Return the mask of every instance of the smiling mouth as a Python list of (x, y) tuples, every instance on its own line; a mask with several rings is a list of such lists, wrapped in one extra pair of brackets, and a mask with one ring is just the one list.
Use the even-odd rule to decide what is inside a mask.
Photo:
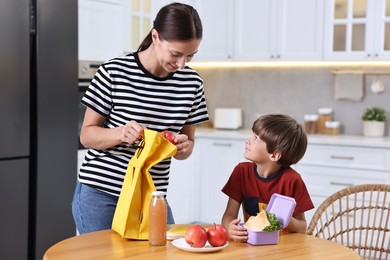
[(179, 68), (177, 66), (172, 64), (172, 63), (167, 64), (173, 69), (176, 70)]

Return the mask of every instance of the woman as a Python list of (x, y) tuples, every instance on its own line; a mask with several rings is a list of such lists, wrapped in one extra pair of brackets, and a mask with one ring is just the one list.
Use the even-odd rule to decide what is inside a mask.
[[(81, 102), (87, 107), (81, 131), (80, 139), (82, 144), (89, 149), (80, 170), (72, 206), (73, 215), (78, 230), (81, 234), (110, 228), (128, 163), (135, 151), (134, 144), (143, 137), (143, 130), (146, 128), (158, 131), (171, 131), (177, 133), (174, 142), (177, 148), (176, 159), (185, 159), (191, 155), (194, 145), (195, 125), (207, 121), (208, 117), (203, 87), (203, 81), (197, 73), (186, 65), (198, 50), (202, 37), (202, 25), (197, 11), (189, 5), (174, 3), (162, 8), (157, 15), (151, 31), (140, 45), (138, 50), (123, 57), (116, 58), (102, 64), (87, 90)], [(152, 167), (150, 172), (157, 190), (167, 192), (169, 178), (170, 158)], [(168, 224), (174, 223), (172, 212), (168, 205)]]

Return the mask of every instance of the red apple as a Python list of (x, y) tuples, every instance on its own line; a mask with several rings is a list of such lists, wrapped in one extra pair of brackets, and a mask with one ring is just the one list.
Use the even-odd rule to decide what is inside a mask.
[(204, 246), (206, 244), (208, 237), (206, 230), (202, 226), (198, 225), (193, 225), (186, 230), (185, 237), (185, 241), (192, 247), (196, 248), (200, 248)]
[(164, 131), (159, 133), (166, 139), (173, 144), (174, 144), (175, 134), (169, 131)]
[(227, 242), (228, 238), (228, 233), (226, 229), (223, 225), (214, 223), (208, 230), (207, 232), (208, 234), (208, 241), (212, 246), (217, 247), (222, 246)]

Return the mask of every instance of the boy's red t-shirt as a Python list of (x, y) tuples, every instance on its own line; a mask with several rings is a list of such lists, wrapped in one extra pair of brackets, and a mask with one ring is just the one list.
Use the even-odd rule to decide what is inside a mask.
[(256, 216), (259, 211), (259, 206), (265, 209), (272, 195), (276, 193), (294, 198), (296, 202), (294, 213), (301, 213), (314, 208), (313, 204), (310, 197), (305, 184), (300, 174), (290, 167), (286, 168), (281, 168), (273, 177), (265, 179), (260, 177), (257, 173), (256, 166), (253, 162), (242, 162), (235, 167), (230, 177), (222, 190), (225, 194), (243, 205), (244, 215)]

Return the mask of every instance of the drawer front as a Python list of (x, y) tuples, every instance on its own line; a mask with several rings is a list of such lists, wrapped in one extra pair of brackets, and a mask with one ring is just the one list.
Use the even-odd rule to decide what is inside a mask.
[(384, 172), (376, 172), (364, 170), (340, 169), (341, 168), (322, 167), (308, 166), (298, 165), (296, 168), (297, 170), (302, 176), (309, 191), (310, 195), (320, 195), (329, 196), (335, 192), (347, 187), (355, 185), (371, 183), (390, 183), (390, 173)]
[(304, 157), (299, 163), (305, 165), (312, 165), (335, 166), (344, 168), (367, 169), (390, 171), (390, 151), (385, 149), (352, 147), (325, 145), (308, 145), (308, 147)]

